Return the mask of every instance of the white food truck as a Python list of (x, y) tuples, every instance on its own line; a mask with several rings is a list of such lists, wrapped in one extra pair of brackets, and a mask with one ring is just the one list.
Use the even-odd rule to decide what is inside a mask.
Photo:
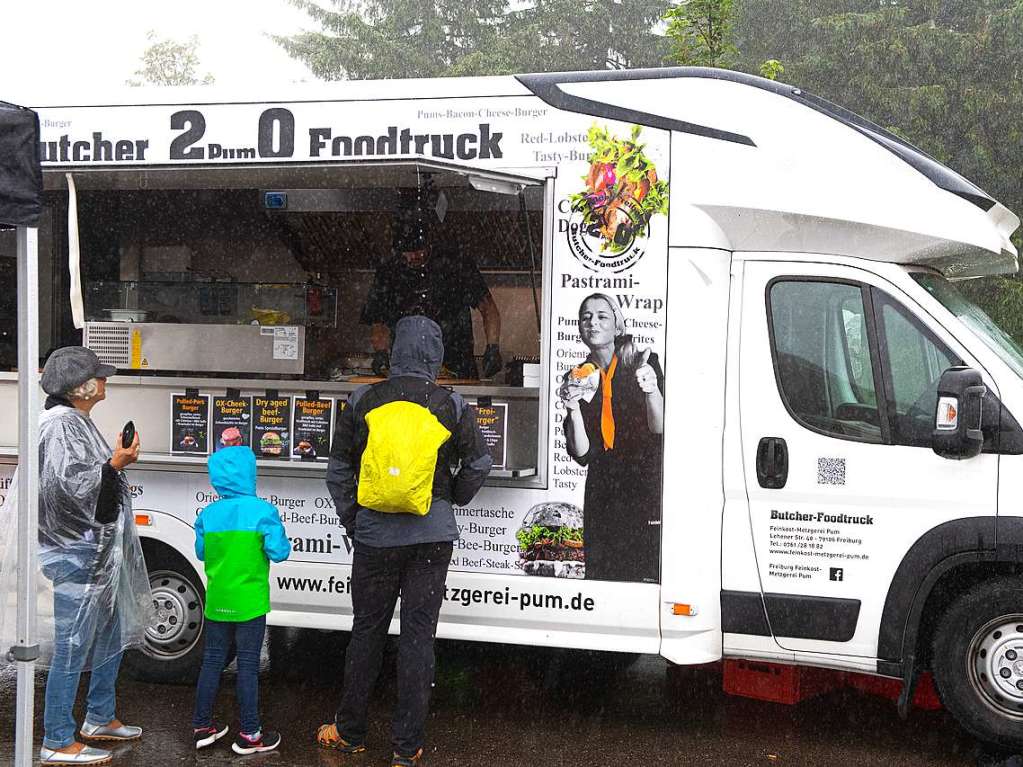
[[(724, 70), (665, 69), (484, 78), (298, 85), (275, 92), (225, 94), (212, 88), (141, 90), (40, 104), (46, 209), (40, 231), (41, 349), (83, 342), (119, 368), (95, 417), (110, 441), (130, 417), (141, 435), (143, 458), (128, 472), (158, 613), (146, 650), (127, 661), (135, 672), (154, 679), (188, 677), (200, 661), (204, 589), (191, 524), (213, 495), (204, 467), (211, 451), (240, 440), (259, 455), (259, 493), (278, 507), (293, 545), (292, 558), (271, 568), (272, 625), (348, 630), (351, 547), (323, 484), (332, 426), (350, 391), (374, 377), (366, 298), (393, 256), (391, 230), (409, 198), (428, 210), (433, 252), (456, 253), (466, 273), (479, 271), (500, 313), (504, 370), (489, 378), (445, 376), (475, 406), (496, 467), (477, 499), (455, 512), (460, 530), (438, 630), (440, 637), (662, 655), (676, 665), (740, 658), (860, 671), (911, 681), (932, 670), (944, 703), (975, 736), (1006, 745), (1023, 745), (1023, 351), (955, 288), (957, 280), (1017, 271), (1012, 235), (1020, 219), (980, 189), (895, 136), (798, 88)], [(0, 343), (0, 489), (8, 483), (16, 458), (16, 356)], [(618, 370), (582, 368), (592, 349), (579, 317), (613, 303)], [(578, 401), (590, 451), (580, 457), (567, 445), (565, 391), (586, 388)], [(657, 373), (657, 393), (636, 391), (635, 369), (644, 360)], [(488, 335), (474, 310), (475, 355), (482, 356)], [(650, 419), (645, 397), (660, 395), (664, 417)], [(13, 337), (13, 312), (0, 303), (3, 336)], [(0, 240), (0, 265), (13, 265), (13, 240)]]

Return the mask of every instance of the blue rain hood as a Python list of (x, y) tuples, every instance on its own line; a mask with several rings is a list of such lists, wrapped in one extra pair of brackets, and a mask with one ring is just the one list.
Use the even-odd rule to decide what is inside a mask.
[(208, 459), (208, 471), (211, 483), (220, 497), (227, 498), (256, 495), (256, 463), (255, 456), (251, 448), (246, 446), (233, 446), (222, 449)]
[(444, 350), (442, 332), (438, 324), (424, 316), (415, 315), (402, 318), (397, 322), (390, 357), (390, 376), (412, 376), (435, 381), (442, 365)]

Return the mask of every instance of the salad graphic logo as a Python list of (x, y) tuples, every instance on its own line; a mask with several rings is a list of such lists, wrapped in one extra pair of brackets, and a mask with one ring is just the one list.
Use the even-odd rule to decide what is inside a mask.
[(589, 173), (584, 177), (585, 189), (569, 197), (569, 218), (564, 227), (572, 252), (584, 266), (592, 271), (622, 272), (633, 266), (643, 254), (642, 242), (649, 236), (651, 218), (656, 214), (666, 215), (668, 210), (668, 183), (658, 178), (655, 166), (644, 153), (644, 144), (639, 143), (641, 126), (633, 126), (629, 139), (620, 138), (594, 124), (588, 134), (592, 153)]

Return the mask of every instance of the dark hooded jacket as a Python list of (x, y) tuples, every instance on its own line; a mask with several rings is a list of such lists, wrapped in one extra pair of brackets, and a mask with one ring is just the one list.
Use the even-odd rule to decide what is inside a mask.
[[(493, 463), (472, 411), (458, 394), (441, 388), (435, 382), (445, 353), (440, 326), (426, 317), (410, 316), (397, 321), (390, 359), (390, 376), (388, 380), (359, 388), (353, 392), (339, 418), (331, 450), (326, 482), (343, 526), (350, 537), (366, 546), (389, 547), (456, 540), (459, 536), (452, 506), (468, 504), (482, 486)], [(433, 499), (429, 512), (424, 516), (402, 513), (382, 513), (360, 506), (357, 501), (357, 483), (362, 455), (368, 440), (367, 414), (376, 408), (394, 401), (409, 401), (427, 407), (453, 435), (439, 449), (433, 485)]]

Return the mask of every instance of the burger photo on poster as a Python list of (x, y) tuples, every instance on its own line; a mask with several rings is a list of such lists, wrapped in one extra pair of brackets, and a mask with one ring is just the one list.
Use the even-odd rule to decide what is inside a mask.
[(274, 431), (267, 431), (260, 437), (260, 452), (265, 455), (278, 456), (283, 452), (283, 441), (281, 435)]
[(302, 437), (297, 443), (293, 451), (293, 454), (300, 457), (310, 459), (317, 457), (317, 452), (310, 438)]
[(573, 504), (561, 502), (545, 502), (532, 507), (524, 517), (516, 536), (519, 546), (519, 567), (528, 575), (582, 579), (585, 575), (585, 555), (583, 531), (583, 511)]
[(243, 436), (240, 430), (236, 427), (231, 426), (224, 429), (220, 437), (220, 442), (223, 447), (236, 446), (240, 446), (244, 444)]

